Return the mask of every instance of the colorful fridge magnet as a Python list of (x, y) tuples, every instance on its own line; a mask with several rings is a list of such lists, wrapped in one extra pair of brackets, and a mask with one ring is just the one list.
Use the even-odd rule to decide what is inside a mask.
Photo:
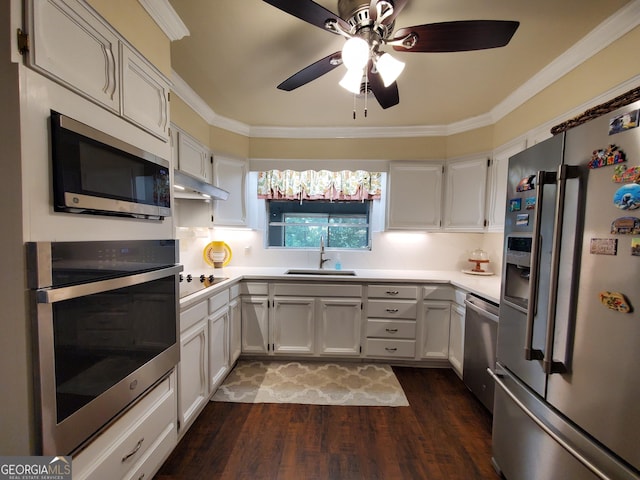
[(640, 237), (638, 238), (632, 238), (631, 245), (631, 255), (634, 256), (639, 256), (640, 258)]
[(611, 234), (640, 234), (640, 219), (636, 217), (630, 217), (621, 217), (613, 221), (611, 227)]
[(519, 198), (515, 198), (510, 200), (509, 205), (510, 212), (514, 212), (522, 210), (521, 209), (521, 199)]
[(516, 188), (517, 193), (518, 192), (522, 192), (531, 190), (535, 189), (535, 181), (536, 175), (529, 175), (531, 176), (524, 177), (518, 184)]
[(614, 169), (614, 174), (612, 178), (613, 182), (618, 183), (623, 183), (640, 182), (640, 166), (628, 168), (622, 165), (616, 165)]
[(588, 164), (588, 168), (594, 169), (617, 164), (626, 161), (626, 154), (615, 145), (611, 144), (606, 149), (594, 150), (591, 158)]
[(632, 210), (640, 208), (640, 184), (633, 183), (624, 185), (615, 192), (613, 199), (614, 204), (619, 208), (623, 210)]
[(525, 226), (529, 225), (529, 214), (518, 214), (516, 218), (516, 225), (521, 226)]
[(638, 127), (639, 114), (639, 110), (635, 110), (633, 111), (619, 115), (610, 119), (609, 124), (609, 135), (611, 135)]
[(601, 303), (606, 306), (610, 309), (623, 313), (628, 313), (632, 312), (632, 308), (624, 295), (618, 292), (603, 291), (599, 294)]
[(610, 255), (614, 256), (617, 255), (617, 251), (618, 239), (604, 239), (592, 238), (590, 241), (590, 254), (599, 255)]
[(525, 209), (527, 210), (531, 210), (535, 209), (536, 202), (536, 198), (534, 197), (528, 197), (526, 198), (525, 199)]

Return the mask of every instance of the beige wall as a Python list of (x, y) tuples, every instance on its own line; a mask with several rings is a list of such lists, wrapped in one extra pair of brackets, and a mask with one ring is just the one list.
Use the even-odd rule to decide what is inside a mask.
[(171, 78), (170, 42), (168, 38), (144, 9), (137, 0), (88, 0), (89, 4), (99, 13), (125, 38), (166, 76)]
[(177, 95), (172, 92), (170, 104), (171, 116), (171, 122), (173, 123), (205, 145), (209, 145), (210, 127), (208, 123), (198, 114), (192, 109)]

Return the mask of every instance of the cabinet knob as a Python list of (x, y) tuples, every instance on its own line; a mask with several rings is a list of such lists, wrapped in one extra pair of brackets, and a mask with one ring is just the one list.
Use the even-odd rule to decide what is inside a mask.
[(396, 328), (386, 328), (385, 330), (389, 333), (397, 333), (398, 331), (398, 329)]
[(385, 350), (389, 352), (396, 352), (397, 350), (397, 348), (396, 347), (390, 348), (392, 347), (385, 347)]
[(398, 313), (399, 310), (396, 308), (388, 308), (385, 310), (389, 313)]
[(385, 292), (387, 293), (386, 294), (393, 296), (394, 296), (399, 294), (399, 291), (395, 290), (389, 290)]

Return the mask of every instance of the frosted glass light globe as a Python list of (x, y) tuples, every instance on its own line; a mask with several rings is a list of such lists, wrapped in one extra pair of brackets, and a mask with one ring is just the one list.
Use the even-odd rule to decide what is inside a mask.
[(357, 37), (352, 37), (345, 42), (342, 51), (342, 61), (348, 70), (363, 70), (369, 59), (369, 46), (367, 42), (361, 38)]

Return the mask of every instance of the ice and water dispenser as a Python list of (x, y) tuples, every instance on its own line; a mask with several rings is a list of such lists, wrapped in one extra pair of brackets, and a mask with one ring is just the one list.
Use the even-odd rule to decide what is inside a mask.
[(529, 281), (531, 266), (531, 257), (532, 237), (520, 235), (518, 236), (508, 236), (507, 241), (505, 259), (505, 276), (503, 298), (514, 305), (526, 310), (528, 306), (529, 294)]

